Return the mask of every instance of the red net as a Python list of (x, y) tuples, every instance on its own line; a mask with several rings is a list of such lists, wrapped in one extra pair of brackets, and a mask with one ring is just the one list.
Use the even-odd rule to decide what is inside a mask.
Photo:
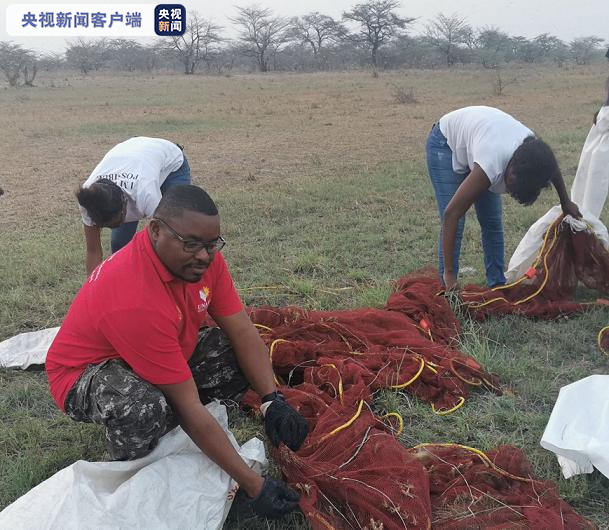
[[(446, 299), (437, 295), (441, 288), (436, 275), (419, 274), (400, 279), (383, 310), (367, 308), (335, 312), (307, 311), (293, 307), (261, 307), (250, 310), (250, 316), (268, 345), (277, 381), (289, 402), (308, 421), (310, 435), (296, 454), (282, 445), (273, 454), (288, 482), (301, 493), (300, 506), (314, 530), (351, 529), (373, 530), (447, 528), (590, 528), (590, 524), (563, 502), (550, 484), (529, 479), (530, 471), (522, 453), (517, 448), (500, 448), (486, 455), (459, 446), (406, 448), (395, 439), (402, 429), (402, 418), (394, 412), (380, 418), (371, 409), (373, 393), (379, 389), (400, 389), (431, 403), (435, 413), (448, 414), (461, 406), (474, 386), (500, 392), (497, 377), (486, 372), (474, 359), (456, 350), (459, 325)], [(249, 392), (243, 403), (255, 410), (260, 406), (256, 393)], [(565, 524), (553, 526), (557, 520)]]
[(355, 310), (330, 312), (308, 311), (293, 307), (278, 308), (262, 307), (250, 310), (250, 318), (259, 327), (262, 336), (270, 346), (274, 369), (279, 383), (307, 381), (323, 388), (332, 388), (331, 397), (338, 397), (338, 385), (351, 386), (362, 383), (363, 392), (370, 393), (382, 388), (403, 389), (432, 404), (436, 411), (445, 411), (460, 406), (467, 397), (472, 387), (485, 386), (499, 392), (497, 378), (485, 372), (475, 360), (453, 348), (459, 330), (459, 325), (447, 301), (442, 297), (436, 295), (441, 289), (438, 279), (425, 275), (417, 275), (400, 280), (385, 309), (364, 308)]
[(585, 520), (560, 498), (555, 487), (551, 483), (532, 479), (530, 466), (522, 452), (513, 446), (501, 446), (485, 454), (464, 446), (424, 444), (411, 450), (429, 473), (430, 493), (433, 509), (433, 529), (502, 529), (525, 528), (539, 530), (594, 528), (593, 524)]
[(592, 304), (573, 302), (573, 297), (578, 281), (590, 288), (609, 294), (609, 252), (598, 238), (590, 231), (572, 231), (560, 216), (548, 229), (539, 255), (534, 264), (525, 275), (514, 283), (492, 289), (485, 288), (474, 285), (466, 285), (460, 295), (471, 313), (478, 319), (484, 319), (487, 315), (514, 313), (550, 319), (564, 314), (582, 311)]
[[(310, 388), (305, 382), (304, 389), (286, 390), (288, 401), (304, 414), (312, 429), (303, 447), (295, 454), (282, 445), (275, 455), (289, 481), (301, 494), (301, 507), (314, 529), (347, 528), (430, 528), (431, 506), (429, 494), (429, 480), (425, 469), (396, 439), (388, 426), (372, 413), (365, 402), (355, 397), (361, 395), (361, 389), (345, 393), (343, 403), (317, 395), (316, 387)], [(345, 419), (356, 419), (347, 426)]]

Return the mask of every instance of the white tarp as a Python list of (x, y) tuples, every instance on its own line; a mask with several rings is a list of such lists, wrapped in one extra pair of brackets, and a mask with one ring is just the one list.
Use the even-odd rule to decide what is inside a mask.
[[(565, 222), (569, 223), (572, 230), (582, 230), (588, 228), (609, 248), (609, 237), (607, 229), (599, 219), (608, 195), (609, 185), (609, 107), (605, 106), (599, 112), (596, 125), (592, 126), (581, 153), (576, 176), (571, 189), (571, 199), (578, 205), (583, 216), (583, 222), (567, 216)], [(541, 248), (544, 235), (549, 226), (559, 217), (562, 211), (560, 207), (556, 206), (535, 223), (531, 227), (519, 244), (509, 262), (506, 278), (508, 283), (515, 281), (523, 276), (526, 271), (531, 267)]]
[[(0, 528), (15, 530), (106, 530), (127, 529), (131, 530), (196, 529), (212, 530), (221, 528), (230, 508), (236, 484), (226, 473), (203, 454), (181, 428), (177, 427), (163, 437), (153, 452), (142, 459), (125, 462), (95, 462), (79, 461), (60, 471), (33, 489), (0, 512)], [(217, 401), (207, 405), (208, 410), (216, 418), (248, 465), (261, 472), (267, 464), (263, 442), (254, 437), (240, 448), (228, 428), (226, 408)]]
[(0, 343), (0, 368), (19, 368), (24, 370), (32, 365), (42, 365), (45, 363), (47, 352), (60, 327), (55, 327), (32, 332), (21, 333)]
[(592, 127), (587, 137), (581, 154), (575, 179), (571, 189), (571, 197), (573, 201), (580, 205), (589, 213), (597, 218), (601, 215), (609, 190), (609, 107), (605, 106), (599, 111), (596, 122)]
[(609, 375), (592, 375), (569, 385), (562, 387), (541, 440), (541, 446), (557, 454), (559, 463), (565, 478), (582, 473), (591, 473), (594, 467), (609, 479)]

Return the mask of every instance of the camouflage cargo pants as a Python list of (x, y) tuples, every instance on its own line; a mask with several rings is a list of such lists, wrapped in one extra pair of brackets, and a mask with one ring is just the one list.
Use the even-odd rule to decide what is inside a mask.
[[(68, 393), (65, 403), (65, 411), (73, 420), (104, 424), (109, 452), (113, 460), (130, 460), (142, 457), (153, 450), (161, 436), (176, 426), (177, 421), (163, 393), (155, 386), (137, 376), (123, 360), (113, 359), (97, 365), (89, 365)], [(249, 385), (239, 367), (233, 350), (225, 334), (219, 328), (202, 328), (199, 333), (199, 339), (189, 363), (201, 400), (204, 404), (216, 399), (239, 399)]]

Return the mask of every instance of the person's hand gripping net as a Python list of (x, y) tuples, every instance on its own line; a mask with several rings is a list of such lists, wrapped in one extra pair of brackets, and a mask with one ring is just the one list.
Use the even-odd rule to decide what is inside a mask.
[(273, 446), (278, 447), (282, 441), (291, 451), (297, 451), (304, 441), (308, 433), (308, 426), (304, 418), (286, 402), (284, 397), (281, 392), (276, 391), (263, 397), (262, 400), (261, 410), (264, 416), (265, 430)]
[(248, 501), (251, 508), (257, 514), (272, 519), (277, 519), (289, 513), (297, 508), (300, 497), (298, 493), (291, 488), (284, 482), (268, 476), (266, 476), (260, 493), (254, 498)]

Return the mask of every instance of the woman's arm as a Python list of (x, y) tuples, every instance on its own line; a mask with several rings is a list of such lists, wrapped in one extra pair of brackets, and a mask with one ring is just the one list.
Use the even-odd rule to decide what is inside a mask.
[(90, 275), (93, 270), (102, 262), (103, 254), (101, 243), (101, 229), (100, 227), (84, 225), (84, 231), (86, 243), (86, 267), (87, 275)]
[(444, 265), (444, 282), (447, 289), (455, 288), (457, 281), (453, 267), (455, 242), (456, 238), (458, 223), (460, 219), (467, 211), (477, 199), (479, 195), (490, 187), (490, 181), (486, 174), (478, 164), (474, 164), (474, 167), (459, 187), (444, 211), (442, 227), (442, 242)]
[(559, 170), (552, 179), (552, 182), (559, 196), (560, 201), (563, 212), (566, 215), (570, 215), (575, 218), (581, 219), (582, 215), (576, 203), (571, 200), (566, 190), (566, 186)]

